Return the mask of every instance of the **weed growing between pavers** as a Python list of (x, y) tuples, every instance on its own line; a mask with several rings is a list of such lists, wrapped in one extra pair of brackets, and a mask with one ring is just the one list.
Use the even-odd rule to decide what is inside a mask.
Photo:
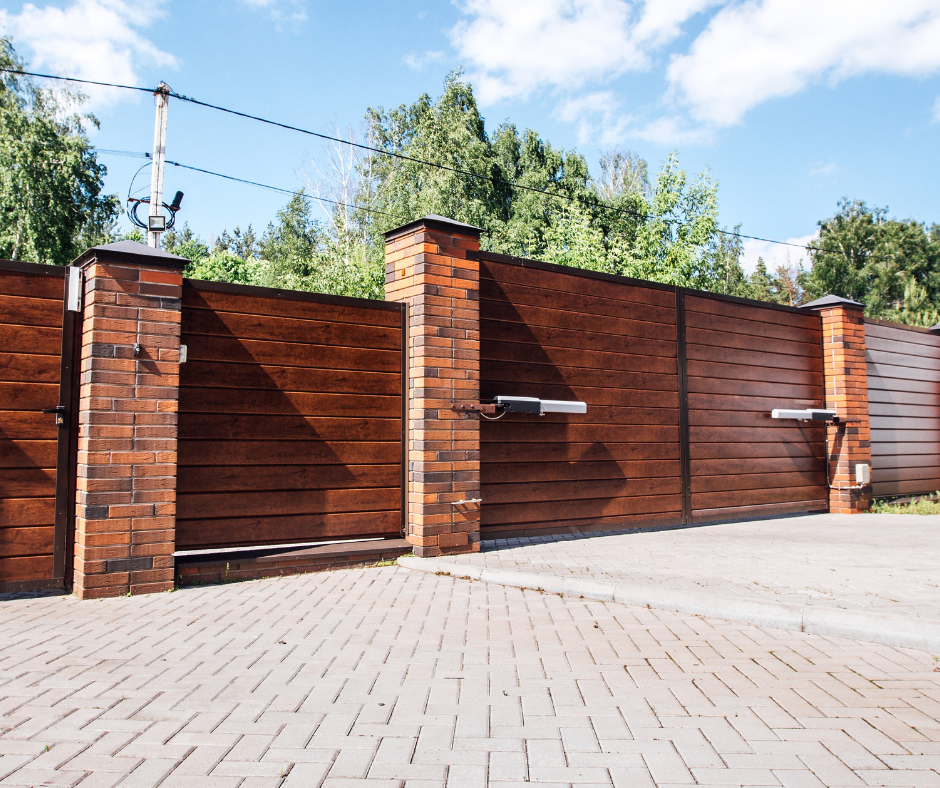
[(878, 514), (900, 514), (923, 515), (940, 515), (940, 490), (932, 495), (911, 501), (905, 498), (905, 502), (878, 500), (873, 503), (869, 513)]

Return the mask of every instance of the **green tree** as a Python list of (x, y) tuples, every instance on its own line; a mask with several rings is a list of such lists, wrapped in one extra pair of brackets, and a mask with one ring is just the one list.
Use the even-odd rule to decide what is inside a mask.
[(690, 183), (685, 171), (679, 166), (678, 155), (672, 152), (667, 158), (657, 177), (646, 220), (638, 224), (634, 245), (616, 265), (621, 273), (638, 278), (705, 290), (725, 287), (727, 262), (723, 256), (729, 249), (721, 246), (717, 217), (718, 209), (717, 186), (706, 172)]
[[(116, 196), (102, 194), (105, 167), (98, 162), (85, 130), (85, 124), (98, 127), (95, 116), (74, 114), (69, 108), (84, 102), (82, 94), (40, 90), (29, 79), (4, 72), (0, 77), (0, 256), (18, 260), (66, 265), (88, 247), (110, 239), (120, 207)], [(26, 65), (18, 58), (10, 38), (0, 38), (0, 66), (23, 70)]]
[[(874, 317), (903, 316), (905, 320), (928, 320), (930, 312), (940, 306), (940, 227), (908, 220), (902, 221), (888, 218), (886, 208), (870, 208), (862, 201), (842, 199), (835, 216), (819, 222), (820, 236), (809, 245), (813, 268), (802, 276), (801, 283), (808, 299), (833, 294), (865, 303), (867, 315)], [(921, 319), (915, 316), (922, 312), (926, 313)]]

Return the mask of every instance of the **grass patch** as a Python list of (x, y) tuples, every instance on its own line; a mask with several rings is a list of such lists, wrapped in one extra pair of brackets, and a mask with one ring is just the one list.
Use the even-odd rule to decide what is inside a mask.
[(873, 503), (870, 512), (877, 514), (900, 514), (923, 515), (940, 515), (940, 490), (936, 494), (914, 500), (907, 499), (891, 501), (880, 500)]

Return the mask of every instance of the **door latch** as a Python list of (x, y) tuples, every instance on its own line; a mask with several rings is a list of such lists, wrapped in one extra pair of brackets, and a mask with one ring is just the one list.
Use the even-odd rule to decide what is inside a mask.
[(68, 412), (66, 406), (60, 405), (54, 408), (41, 410), (43, 414), (55, 414), (57, 426), (66, 426), (66, 417)]

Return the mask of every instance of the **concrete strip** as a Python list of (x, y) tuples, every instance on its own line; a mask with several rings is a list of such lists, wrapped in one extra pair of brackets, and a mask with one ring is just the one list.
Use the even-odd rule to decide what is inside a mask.
[(884, 614), (822, 606), (786, 604), (754, 599), (746, 599), (707, 592), (694, 593), (661, 587), (566, 578), (529, 572), (522, 572), (457, 564), (440, 558), (421, 558), (405, 556), (398, 559), (398, 564), (407, 569), (513, 587), (602, 601), (634, 605), (819, 635), (840, 637), (929, 651), (940, 651), (940, 620), (893, 614)]

